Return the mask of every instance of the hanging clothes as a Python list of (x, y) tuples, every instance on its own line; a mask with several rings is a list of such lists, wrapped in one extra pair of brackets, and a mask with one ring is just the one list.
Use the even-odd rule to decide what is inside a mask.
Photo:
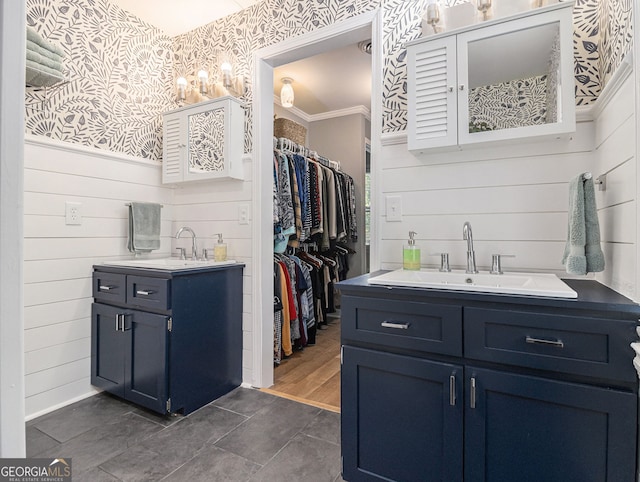
[(295, 351), (316, 343), (317, 329), (327, 325), (328, 315), (336, 310), (334, 295), (334, 283), (346, 278), (349, 267), (348, 255), (356, 252), (343, 243), (357, 240), (355, 184), (352, 178), (340, 170), (337, 164), (288, 141), (275, 143), (273, 161), (274, 241), (274, 361), (276, 365)]

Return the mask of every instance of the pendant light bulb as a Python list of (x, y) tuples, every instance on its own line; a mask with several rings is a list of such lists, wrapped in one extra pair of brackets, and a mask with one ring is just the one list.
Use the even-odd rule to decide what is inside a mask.
[(280, 97), (282, 107), (289, 108), (293, 107), (294, 103), (294, 91), (292, 85), (293, 79), (286, 77), (282, 79), (283, 86), (281, 90)]

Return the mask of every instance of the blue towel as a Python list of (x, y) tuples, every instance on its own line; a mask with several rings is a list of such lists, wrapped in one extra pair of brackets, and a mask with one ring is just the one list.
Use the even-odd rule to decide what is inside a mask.
[(64, 56), (64, 52), (61, 47), (50, 42), (44, 39), (36, 30), (31, 27), (27, 26), (26, 33), (27, 40), (32, 42), (38, 45), (44, 49), (54, 53), (60, 56)]
[(46, 49), (27, 39), (26, 43), (26, 47), (27, 51), (31, 51), (39, 54), (44, 57), (46, 57), (54, 61), (61, 62), (63, 61), (64, 57)]
[(161, 205), (154, 203), (132, 202), (129, 208), (129, 223), (128, 250), (133, 253), (148, 252), (160, 248)]
[(562, 262), (566, 267), (567, 273), (575, 275), (584, 275), (590, 272), (599, 272), (605, 269), (605, 260), (600, 244), (600, 235), (594, 187), (592, 179), (584, 179), (584, 174), (580, 174), (569, 183), (569, 191), (568, 233)]
[(63, 70), (63, 67), (61, 62), (42, 55), (37, 52), (27, 48), (26, 51), (26, 59), (36, 63), (37, 64), (50, 68), (62, 74)]

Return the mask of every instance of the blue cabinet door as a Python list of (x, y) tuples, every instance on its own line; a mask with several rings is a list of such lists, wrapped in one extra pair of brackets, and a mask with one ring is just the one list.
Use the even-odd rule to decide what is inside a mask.
[(91, 356), (91, 384), (97, 387), (121, 397), (124, 397), (124, 376), (125, 348), (123, 342), (124, 334), (118, 330), (119, 324), (117, 317), (123, 310), (111, 306), (93, 302), (92, 309), (92, 322), (91, 341), (92, 345)]
[(95, 386), (128, 400), (161, 413), (166, 413), (166, 403), (168, 395), (167, 330), (167, 316), (119, 308), (95, 302), (92, 306), (92, 336), (91, 383)]
[(633, 393), (466, 366), (465, 457), (465, 482), (556, 482), (561, 481), (592, 482), (618, 482), (635, 480), (635, 454), (637, 395)]
[(162, 413), (166, 412), (168, 377), (167, 345), (168, 341), (168, 317), (161, 315), (138, 311), (127, 311), (124, 317), (124, 333), (126, 337), (127, 354), (124, 358), (124, 398), (145, 407)]
[(463, 474), (462, 443), (463, 419), (463, 371), (461, 366), (348, 346), (344, 346), (342, 373), (342, 432), (343, 476), (346, 481), (382, 481), (461, 482)]

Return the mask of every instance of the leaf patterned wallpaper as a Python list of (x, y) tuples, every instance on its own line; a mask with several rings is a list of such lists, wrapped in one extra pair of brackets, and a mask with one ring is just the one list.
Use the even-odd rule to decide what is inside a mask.
[(69, 83), (44, 93), (26, 89), (26, 129), (29, 133), (144, 158), (157, 159), (162, 158), (162, 113), (172, 107), (172, 79), (171, 75), (172, 47), (171, 38), (152, 26), (105, 0), (26, 0), (27, 23), (48, 40), (61, 46), (65, 53), (64, 66)]
[[(421, 17), (429, 0), (265, 0), (242, 11), (173, 38), (105, 0), (27, 0), (27, 22), (48, 39), (61, 45), (67, 54), (65, 64), (70, 82), (64, 86), (48, 93), (44, 110), (37, 109), (43, 93), (27, 92), (26, 103), (35, 107), (26, 107), (27, 132), (145, 158), (160, 159), (162, 146), (161, 112), (175, 108), (173, 83), (178, 76), (193, 74), (206, 65), (212, 73), (225, 54), (231, 60), (237, 73), (251, 79), (252, 53), (258, 49), (380, 7), (383, 12), (384, 87), (383, 92), (383, 132), (404, 131), (406, 124), (406, 51), (402, 45), (421, 36)], [(594, 101), (610, 76), (630, 48), (632, 0), (576, 0), (574, 11), (574, 43), (577, 104), (588, 104)], [(246, 103), (245, 152), (252, 151), (251, 113), (253, 94), (250, 84), (243, 99)], [(451, 6), (467, 0), (441, 0), (442, 6)]]

